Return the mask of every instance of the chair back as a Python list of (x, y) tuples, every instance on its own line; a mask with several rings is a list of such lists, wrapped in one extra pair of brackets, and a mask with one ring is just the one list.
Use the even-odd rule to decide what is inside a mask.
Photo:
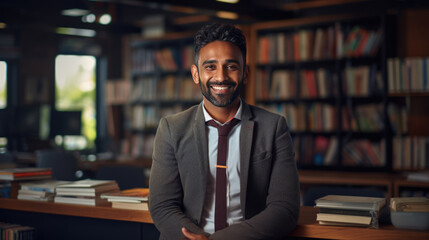
[(123, 190), (133, 188), (143, 188), (147, 187), (147, 182), (145, 174), (145, 167), (126, 165), (106, 165), (104, 166), (100, 166), (96, 171), (94, 178), (101, 180), (116, 180), (120, 189)]
[(36, 152), (36, 166), (44, 168), (52, 168), (52, 177), (57, 180), (61, 180), (72, 181), (77, 180), (76, 173), (78, 169), (78, 158), (74, 152), (65, 151), (61, 150), (41, 150)]

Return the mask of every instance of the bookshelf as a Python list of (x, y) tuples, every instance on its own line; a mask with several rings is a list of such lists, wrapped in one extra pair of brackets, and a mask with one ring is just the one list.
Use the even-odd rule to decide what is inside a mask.
[(429, 61), (429, 49), (426, 44), (429, 39), (429, 35), (426, 31), (422, 31), (424, 28), (421, 23), (429, 20), (429, 9), (409, 9), (398, 14), (397, 48), (397, 52), (391, 54), (387, 60), (387, 71), (389, 85), (388, 92), (389, 99), (388, 114), (390, 120), (391, 126), (393, 165), (392, 167), (394, 171), (405, 172), (403, 177), (394, 181), (395, 196), (414, 196), (429, 195), (429, 182), (420, 182), (407, 180), (407, 173), (425, 171), (429, 170), (429, 127), (426, 125), (429, 120), (429, 77), (428, 73)]
[(193, 83), (190, 72), (190, 68), (193, 62), (193, 33), (169, 33), (162, 37), (152, 38), (146, 38), (139, 36), (126, 36), (123, 45), (125, 58), (124, 65), (125, 79), (122, 83), (127, 92), (123, 101), (112, 103), (109, 108), (112, 113), (112, 125), (120, 129), (115, 132), (115, 127), (111, 127), (111, 132), (116, 138), (116, 145), (120, 145), (118, 151), (122, 154), (137, 158), (147, 159), (151, 157), (153, 140), (159, 120), (161, 117), (181, 111), (192, 105), (198, 104), (201, 100), (200, 92), (198, 86)]
[(337, 170), (358, 169), (385, 170), (391, 167), (389, 150), (386, 145), (387, 135), (387, 120), (384, 109), (387, 103), (385, 67), (386, 51), (385, 40), (387, 15), (358, 15), (348, 14), (259, 23), (252, 25), (251, 36), (252, 49), (257, 49), (251, 57), (251, 70), (254, 74), (252, 79), (254, 95), (254, 103), (270, 110), (286, 116), (296, 148), (296, 158), (301, 169), (333, 169)]

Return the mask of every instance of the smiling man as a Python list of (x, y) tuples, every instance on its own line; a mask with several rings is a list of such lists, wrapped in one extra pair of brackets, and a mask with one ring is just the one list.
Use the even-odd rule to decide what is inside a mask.
[(180, 113), (161, 119), (155, 138), (150, 186), (149, 206), (154, 223), (161, 233), (160, 239), (281, 239), (295, 227), (299, 212), (299, 184), (292, 142), (287, 124), (284, 117), (247, 104), (239, 96), (241, 89), (248, 79), (248, 69), (246, 65), (246, 41), (241, 31), (232, 25), (216, 23), (201, 28), (195, 36), (195, 64), (191, 69), (194, 82), (199, 85), (204, 98), (202, 103)]

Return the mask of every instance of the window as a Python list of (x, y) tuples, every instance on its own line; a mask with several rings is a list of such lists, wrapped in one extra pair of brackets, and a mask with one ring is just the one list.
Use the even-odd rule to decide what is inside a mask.
[[(0, 61), (0, 109), (2, 109), (6, 108), (7, 104), (7, 63), (4, 61)], [(8, 126), (6, 124), (7, 118), (5, 115), (4, 110), (0, 115), (0, 122), (1, 126), (0, 127), (0, 152), (4, 152), (7, 146), (6, 129), (3, 129)]]
[(0, 109), (6, 108), (7, 104), (7, 65), (5, 61), (0, 61)]
[(55, 65), (55, 110), (60, 112), (63, 111), (81, 111), (81, 136), (76, 136), (59, 133), (55, 138), (55, 142), (69, 150), (74, 150), (91, 149), (95, 147), (96, 131), (96, 67), (97, 61), (94, 56), (70, 55), (57, 55)]

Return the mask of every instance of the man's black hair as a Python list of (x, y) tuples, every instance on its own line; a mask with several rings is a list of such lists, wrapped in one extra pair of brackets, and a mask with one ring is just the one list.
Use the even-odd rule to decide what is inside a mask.
[(218, 23), (214, 23), (207, 25), (203, 26), (196, 34), (194, 38), (195, 50), (194, 48), (195, 59), (195, 63), (198, 68), (198, 56), (201, 48), (210, 43), (216, 41), (226, 41), (238, 46), (242, 54), (244, 66), (246, 65), (246, 40), (241, 30), (230, 24)]

